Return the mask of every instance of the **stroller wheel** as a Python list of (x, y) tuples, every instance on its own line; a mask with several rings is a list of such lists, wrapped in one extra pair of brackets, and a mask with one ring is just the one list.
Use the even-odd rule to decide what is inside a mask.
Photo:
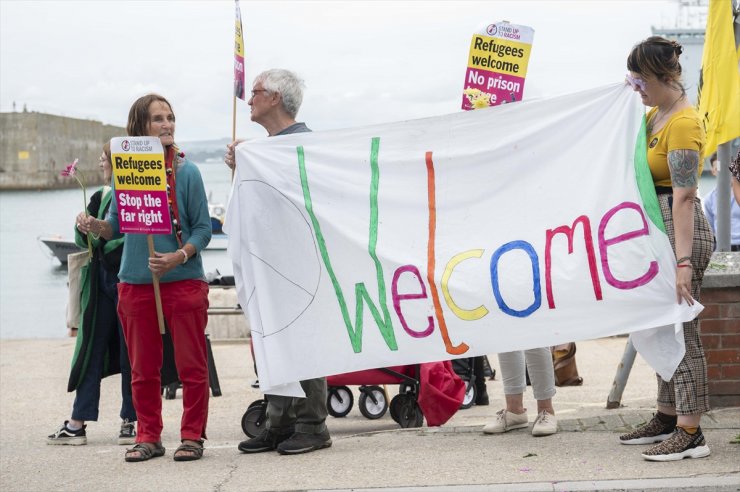
[(423, 414), (415, 399), (407, 397), (400, 409), (399, 418), (399, 425), (403, 428), (421, 427), (423, 423)]
[(266, 419), (266, 412), (267, 404), (266, 400), (258, 400), (249, 405), (249, 406), (242, 418), (241, 423), (242, 429), (245, 434), (250, 437), (256, 437), (264, 426)]
[(353, 396), (351, 390), (346, 386), (331, 386), (328, 388), (327, 407), (328, 413), (334, 417), (338, 418), (345, 417), (350, 411), (353, 405)]
[(362, 415), (369, 419), (378, 419), (384, 416), (388, 409), (388, 405), (385, 394), (382, 388), (378, 386), (360, 387), (361, 393), (359, 399), (359, 408)]
[(403, 395), (400, 394), (393, 397), (390, 402), (389, 408), (389, 412), (391, 417), (396, 423), (400, 423), (399, 419), (400, 409), (401, 404), (402, 406)]
[(415, 397), (412, 395), (397, 395), (392, 399), (390, 407), (392, 417), (402, 428), (421, 427), (423, 423), (423, 414), (416, 401)]
[(262, 407), (266, 402), (266, 400), (264, 399), (259, 399), (261, 400), (256, 400), (249, 404), (248, 409), (250, 409), (254, 407)]
[(460, 404), (460, 409), (467, 409), (473, 406), (476, 399), (477, 391), (475, 385), (472, 381), (466, 381), (466, 389), (463, 401), (461, 405)]

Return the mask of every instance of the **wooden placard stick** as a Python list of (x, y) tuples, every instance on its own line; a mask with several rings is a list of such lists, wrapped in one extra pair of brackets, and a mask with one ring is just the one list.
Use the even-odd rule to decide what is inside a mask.
[[(159, 285), (159, 277), (154, 273), (152, 273), (153, 286), (154, 292), (158, 323), (160, 334), (165, 334), (165, 327), (163, 313), (162, 303)], [(152, 234), (147, 234), (147, 243), (150, 257), (155, 257), (155, 252)]]

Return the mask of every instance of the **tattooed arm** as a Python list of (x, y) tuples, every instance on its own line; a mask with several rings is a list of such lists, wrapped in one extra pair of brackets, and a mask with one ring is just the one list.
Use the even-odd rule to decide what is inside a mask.
[[(694, 205), (698, 184), (699, 152), (694, 150), (673, 150), (668, 153), (668, 163), (673, 189), (673, 197), (672, 214), (674, 226), (676, 258), (690, 257), (692, 253), (692, 248), (694, 228)], [(692, 268), (682, 267), (677, 269), (676, 290), (679, 304), (685, 299), (689, 305), (694, 304), (691, 295), (691, 284)]]

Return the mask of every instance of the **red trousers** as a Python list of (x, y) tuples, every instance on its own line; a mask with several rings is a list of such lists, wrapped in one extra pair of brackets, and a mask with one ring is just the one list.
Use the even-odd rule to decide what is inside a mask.
[[(209, 382), (205, 333), (208, 315), (208, 285), (199, 279), (159, 284), (165, 321), (172, 337), (176, 366), (182, 386), (183, 412), (181, 423), (181, 439), (198, 440), (206, 437), (209, 394)], [(160, 373), (163, 361), (163, 344), (158, 325), (153, 287), (151, 284), (136, 284), (118, 283), (119, 296), (118, 313), (120, 317), (131, 363), (133, 405), (138, 416), (136, 442), (160, 442), (163, 427)]]

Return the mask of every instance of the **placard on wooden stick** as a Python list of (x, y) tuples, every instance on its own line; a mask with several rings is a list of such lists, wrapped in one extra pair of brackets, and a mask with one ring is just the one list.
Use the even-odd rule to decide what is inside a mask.
[[(160, 140), (156, 137), (116, 137), (111, 140), (112, 167), (115, 187), (115, 198), (118, 210), (120, 232), (128, 234), (147, 234), (147, 241), (150, 256), (154, 256), (153, 234), (172, 234), (172, 226), (167, 197), (167, 184), (164, 153)], [(159, 286), (159, 280), (153, 273), (153, 285), (160, 333), (164, 333), (164, 323)]]

